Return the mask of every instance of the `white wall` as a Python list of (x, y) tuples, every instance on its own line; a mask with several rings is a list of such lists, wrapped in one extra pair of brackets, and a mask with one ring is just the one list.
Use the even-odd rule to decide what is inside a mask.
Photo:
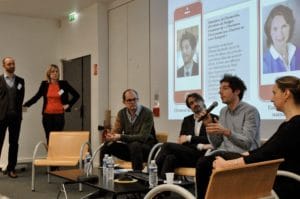
[[(25, 101), (34, 95), (38, 88), (41, 81), (45, 79), (45, 71), (48, 64), (52, 63), (57, 64), (58, 59), (56, 55), (58, 39), (58, 31), (57, 22), (52, 20), (48, 20), (7, 15), (0, 14), (0, 25), (1, 29), (0, 34), (0, 57), (11, 56), (16, 59), (16, 74), (24, 78), (25, 80)], [(27, 112), (23, 114), (23, 119), (19, 143), (19, 161), (27, 161), (31, 160), (34, 147), (37, 142), (45, 139), (44, 131), (42, 127), (41, 119), (42, 99), (38, 103), (29, 108)]]
[(128, 88), (134, 88), (139, 94), (139, 102), (146, 106), (150, 106), (150, 81), (149, 46), (150, 41), (149, 32), (149, 0), (144, 0), (140, 1), (130, 1), (109, 11), (108, 17), (109, 27), (109, 107), (111, 110), (111, 119), (113, 123), (116, 118), (117, 114), (120, 109), (124, 107), (121, 96), (123, 91)]
[[(108, 106), (108, 39), (107, 8), (105, 4), (99, 3), (80, 11), (79, 21), (70, 24), (66, 19), (59, 22), (57, 21), (6, 15), (0, 15), (0, 24), (1, 28), (0, 35), (0, 57), (11, 56), (16, 59), (16, 73), (25, 78), (26, 89), (25, 92), (25, 101), (33, 96), (37, 90), (41, 81), (45, 79), (45, 71), (48, 64), (53, 63), (61, 66), (60, 59), (71, 59), (87, 55), (91, 55), (91, 65), (98, 64), (98, 75), (94, 75), (91, 66), (91, 94), (91, 105), (92, 109), (91, 116), (92, 145), (94, 149), (99, 145), (99, 138), (98, 125), (103, 123), (104, 117), (104, 113)], [(18, 159), (19, 162), (27, 161), (31, 161), (33, 149), (37, 142), (41, 140), (45, 140), (44, 131), (42, 127), (41, 119), (42, 99), (37, 104), (32, 106), (24, 115), (21, 132), (20, 140), (20, 147)]]
[[(95, 64), (100, 65), (100, 70), (97, 76), (93, 74), (93, 68), (91, 67), (91, 140), (92, 148), (95, 149), (99, 144), (99, 138), (98, 125), (102, 123), (105, 110), (107, 106), (107, 101), (105, 91), (107, 94), (107, 83), (104, 82), (107, 81), (107, 42), (103, 37), (107, 36), (106, 10), (105, 4), (98, 3), (100, 4), (95, 4), (79, 12), (79, 17), (77, 21), (71, 23), (66, 19), (62, 21), (60, 30), (59, 45), (59, 56), (63, 59), (73, 59), (87, 55), (91, 55), (91, 66)], [(99, 51), (101, 51), (101, 55), (99, 55)]]
[(155, 118), (155, 125), (157, 130), (162, 131), (169, 131), (169, 141), (175, 141), (178, 137), (181, 126), (181, 121), (168, 120), (168, 81), (168, 53), (167, 20), (167, 14), (168, 6), (167, 0), (151, 0), (150, 3), (150, 54), (151, 76), (151, 99), (153, 104), (154, 97), (155, 93), (159, 95), (160, 109), (160, 117)]

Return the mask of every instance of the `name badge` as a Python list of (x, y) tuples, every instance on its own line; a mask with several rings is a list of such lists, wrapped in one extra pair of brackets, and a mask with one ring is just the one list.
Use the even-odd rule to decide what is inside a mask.
[(64, 90), (62, 89), (60, 89), (58, 93), (60, 96), (64, 93)]
[(22, 86), (23, 85), (19, 83), (17, 86), (17, 89), (20, 90), (21, 90)]

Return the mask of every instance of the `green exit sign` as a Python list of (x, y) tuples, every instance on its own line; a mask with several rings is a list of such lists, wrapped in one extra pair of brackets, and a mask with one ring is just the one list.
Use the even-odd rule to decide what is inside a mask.
[(73, 12), (68, 15), (68, 20), (71, 22), (73, 22), (77, 20), (78, 16), (79, 15), (75, 12)]

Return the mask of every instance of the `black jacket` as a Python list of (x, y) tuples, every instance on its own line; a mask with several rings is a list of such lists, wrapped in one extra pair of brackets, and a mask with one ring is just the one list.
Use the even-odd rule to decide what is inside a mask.
[[(68, 104), (69, 104), (69, 108), (66, 110), (64, 111), (69, 112), (70, 112), (72, 107), (80, 97), (79, 93), (66, 81), (64, 80), (59, 80), (58, 82), (60, 90), (62, 90), (61, 99), (63, 105)], [(30, 107), (32, 104), (36, 103), (43, 95), (43, 99), (44, 99), (42, 112), (43, 114), (46, 107), (47, 101), (47, 95), (49, 84), (49, 82), (47, 81), (42, 81), (38, 91), (31, 99), (24, 103), (25, 108), (26, 107)], [(72, 96), (72, 97), (69, 101), (69, 94), (73, 95)]]
[[(18, 117), (22, 118), (22, 106), (24, 98), (25, 88), (25, 86), (24, 79), (20, 77), (16, 76), (15, 77), (15, 81), (14, 85), (16, 88), (16, 106)], [(3, 73), (0, 77), (0, 120), (3, 120), (5, 117), (7, 112), (8, 106), (8, 96), (7, 92), (8, 92), (6, 83), (4, 77)]]
[[(206, 127), (203, 125), (201, 126), (199, 135), (197, 136), (196, 136), (194, 131), (195, 125), (194, 113), (190, 115), (185, 117), (182, 123), (180, 134), (181, 135), (191, 135), (191, 142), (184, 143), (184, 145), (187, 145), (193, 147), (197, 147), (197, 144), (201, 143), (204, 144), (209, 144), (209, 143), (206, 132)], [(218, 116), (211, 114), (212, 118), (217, 118), (218, 120)]]

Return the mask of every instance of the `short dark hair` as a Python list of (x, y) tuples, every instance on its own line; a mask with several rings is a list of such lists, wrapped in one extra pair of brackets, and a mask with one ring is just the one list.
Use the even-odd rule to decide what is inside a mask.
[(2, 63), (4, 66), (6, 59), (10, 59), (15, 60), (11, 57), (5, 57), (2, 59)]
[(292, 94), (295, 102), (295, 104), (300, 104), (300, 79), (298, 77), (292, 76), (284, 76), (275, 80), (275, 82), (278, 87), (281, 91), (289, 90)]
[(240, 90), (239, 99), (242, 100), (244, 93), (247, 88), (244, 83), (239, 77), (228, 74), (225, 74), (223, 78), (220, 81), (220, 83), (226, 82), (229, 83), (229, 87), (233, 90), (231, 91)]
[(182, 49), (182, 43), (184, 40), (188, 40), (193, 50), (195, 50), (197, 43), (197, 39), (194, 34), (190, 33), (192, 32), (185, 31), (185, 32), (182, 36), (180, 42), (180, 49)]
[(200, 94), (196, 93), (191, 93), (187, 95), (185, 102), (187, 107), (190, 108), (190, 106), (188, 102), (189, 97), (190, 98), (194, 98), (198, 101), (200, 101), (204, 103), (204, 99), (203, 98)]
[(294, 29), (295, 21), (293, 14), (293, 11), (288, 7), (283, 5), (279, 5), (273, 8), (268, 16), (266, 21), (264, 25), (264, 31), (266, 35), (267, 39), (267, 45), (269, 48), (272, 43), (271, 33), (271, 26), (273, 19), (277, 16), (282, 16), (290, 27), (289, 38), (288, 36), (288, 40), (289, 42), (293, 34)]
[(127, 92), (131, 91), (135, 93), (138, 99), (139, 97), (138, 96), (138, 92), (135, 90), (130, 88), (128, 89), (127, 89), (123, 92), (122, 97), (123, 101), (127, 100), (125, 98), (127, 97), (125, 96)]

